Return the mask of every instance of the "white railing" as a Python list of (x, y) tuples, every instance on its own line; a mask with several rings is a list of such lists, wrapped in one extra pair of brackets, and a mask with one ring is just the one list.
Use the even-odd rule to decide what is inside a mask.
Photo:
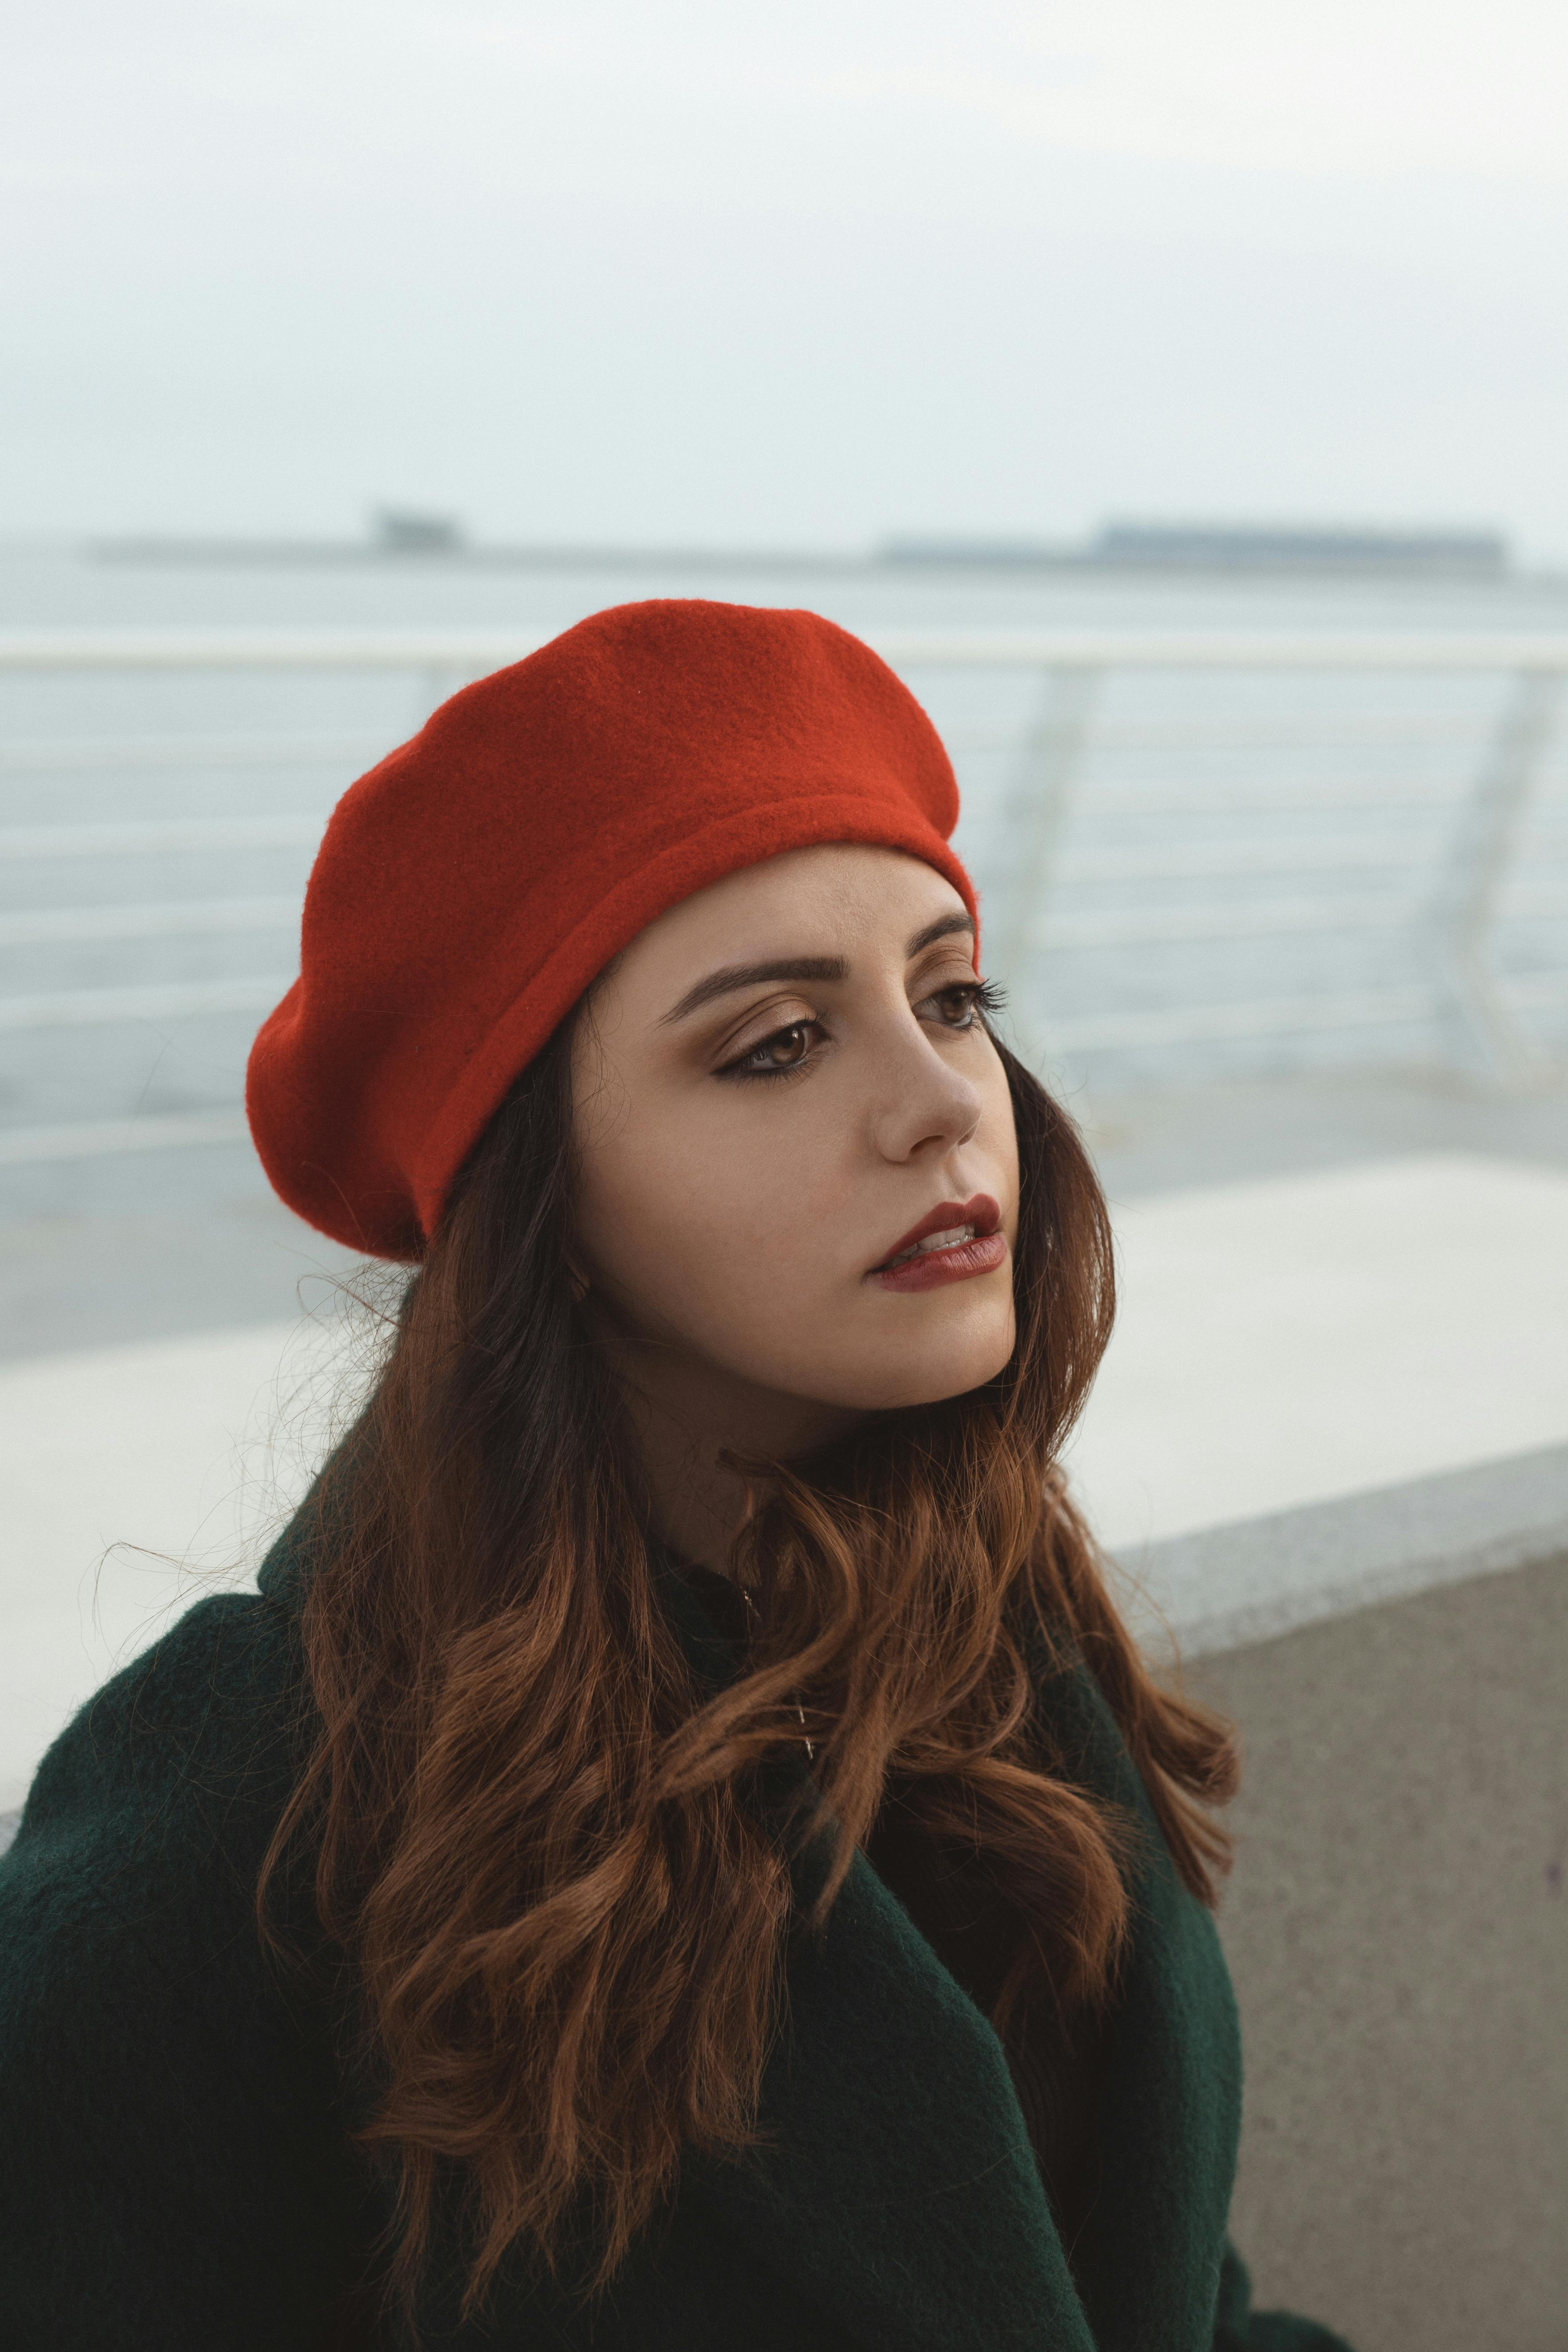
[[(946, 666), (1100, 671), (1112, 668), (1449, 672), (1539, 671), (1560, 676), (1568, 665), (1568, 637), (1557, 633), (1477, 632), (1372, 632), (930, 630), (906, 628), (864, 632), (867, 640), (896, 667)], [(181, 629), (130, 628), (0, 630), (0, 668), (32, 670), (451, 670), (477, 676), (520, 658), (549, 640), (547, 633), (505, 629)]]
[[(960, 767), (979, 830), (967, 845), (985, 891), (992, 965), (1010, 981), (1026, 1044), (1052, 1058), (1153, 1057), (1196, 1047), (1279, 1054), (1290, 1040), (1413, 1039), (1510, 1075), (1538, 1067), (1559, 1049), (1552, 1020), (1568, 1006), (1568, 811), (1559, 727), (1568, 636), (1514, 634), (1141, 633), (900, 630), (871, 637), (931, 707)], [(289, 983), (303, 865), (337, 790), (458, 684), (521, 656), (542, 640), (526, 631), (124, 630), (0, 632), (0, 950), (37, 967), (0, 985), (0, 1032), (8, 1037), (261, 1014)], [(0, 1129), (0, 1165), (229, 1140), (241, 1134), (237, 1108), (217, 1106), (118, 1119), (97, 1115)], [(279, 707), (308, 680), (405, 680), (405, 703), (360, 723), (248, 727), (211, 705), (254, 673), (277, 680)], [(274, 943), (251, 971), (51, 972), (48, 958), (244, 939)], [(204, 861), (260, 858), (293, 855), (288, 888), (178, 887)], [(159, 780), (202, 783), (205, 803), (155, 813), (142, 803)], [(268, 806), (259, 779), (314, 780), (310, 808)], [(196, 697), (193, 724), (170, 722), (169, 698), (182, 685)], [(1223, 985), (1204, 995), (1205, 958), (1227, 957)], [(1499, 950), (1504, 930), (1529, 942), (1507, 969)], [(97, 865), (79, 899), (63, 877)], [(1327, 941), (1311, 970), (1289, 957)]]

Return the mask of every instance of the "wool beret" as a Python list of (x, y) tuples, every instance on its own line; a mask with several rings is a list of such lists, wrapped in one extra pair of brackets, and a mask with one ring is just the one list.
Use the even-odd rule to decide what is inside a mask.
[(836, 843), (887, 845), (927, 861), (975, 908), (972, 886), (948, 842), (959, 811), (953, 771), (931, 722), (895, 674), (861, 641), (816, 614), (694, 600), (656, 600), (611, 608), (580, 623), (525, 659), (465, 688), (438, 708), (420, 731), (348, 789), (331, 818), (307, 887), (299, 979), (259, 1031), (249, 1058), (246, 1105), (258, 1151), (281, 1199), (315, 1227), (353, 1247), (392, 1259), (418, 1258), (457, 1173), (510, 1086), (609, 961), (660, 913), (728, 874), (799, 846)]

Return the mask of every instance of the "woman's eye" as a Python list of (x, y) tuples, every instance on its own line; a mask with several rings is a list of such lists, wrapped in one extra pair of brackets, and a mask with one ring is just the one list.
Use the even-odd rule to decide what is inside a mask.
[(999, 1013), (1004, 1002), (1003, 992), (993, 982), (976, 980), (952, 985), (933, 992), (917, 1009), (923, 1017), (934, 1017), (944, 1028), (962, 1033), (980, 1027), (985, 1019)]
[(773, 1033), (725, 1068), (721, 1074), (766, 1076), (785, 1074), (802, 1066), (809, 1057), (818, 1024), (813, 1021), (796, 1022)]
[(938, 1018), (949, 1028), (966, 1030), (975, 1024), (983, 992), (981, 982), (958, 983), (936, 992), (926, 1003), (935, 1008)]

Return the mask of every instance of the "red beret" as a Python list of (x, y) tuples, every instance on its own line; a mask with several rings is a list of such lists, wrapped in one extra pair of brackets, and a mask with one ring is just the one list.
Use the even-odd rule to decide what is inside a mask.
[(454, 1178), (513, 1080), (608, 961), (658, 914), (732, 871), (809, 844), (867, 843), (902, 848), (935, 866), (974, 908), (973, 887), (948, 844), (959, 806), (952, 767), (931, 723), (896, 675), (860, 641), (816, 614), (700, 601), (659, 599), (594, 614), (524, 660), (464, 688), (437, 710), (418, 734), (352, 786), (333, 811), (307, 888), (300, 978), (259, 1031), (249, 1059), (246, 1104), (258, 1151), (279, 1196), (313, 1225), (349, 1245), (393, 1259), (417, 1257)]

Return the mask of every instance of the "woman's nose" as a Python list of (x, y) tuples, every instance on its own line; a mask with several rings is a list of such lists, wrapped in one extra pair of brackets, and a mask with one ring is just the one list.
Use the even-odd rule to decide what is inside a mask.
[(984, 1104), (978, 1089), (945, 1059), (916, 1022), (895, 1041), (878, 1042), (874, 1074), (868, 1092), (874, 1141), (881, 1156), (900, 1165), (927, 1150), (932, 1154), (967, 1141), (979, 1125)]

